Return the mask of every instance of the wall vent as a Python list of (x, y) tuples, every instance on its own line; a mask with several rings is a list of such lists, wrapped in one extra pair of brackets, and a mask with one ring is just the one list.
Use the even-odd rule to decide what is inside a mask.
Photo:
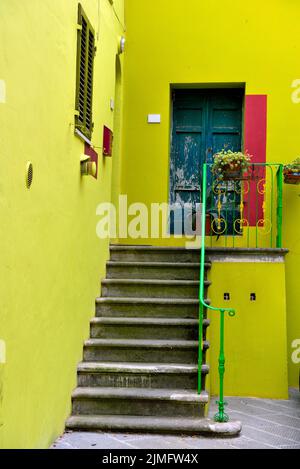
[(30, 188), (32, 184), (33, 178), (33, 166), (31, 162), (27, 162), (26, 169), (26, 185), (27, 189), (31, 189)]

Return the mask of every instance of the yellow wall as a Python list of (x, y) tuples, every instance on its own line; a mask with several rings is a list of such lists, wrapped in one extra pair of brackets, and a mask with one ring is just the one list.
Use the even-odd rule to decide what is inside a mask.
[[(0, 63), (0, 137), (1, 159), (0, 186), (1, 241), (0, 290), (1, 303), (0, 338), (6, 345), (6, 363), (0, 352), (0, 447), (13, 448), (47, 447), (62, 430), (70, 408), (70, 394), (76, 383), (76, 366), (82, 355), (82, 341), (88, 334), (89, 319), (94, 313), (94, 299), (97, 294), (108, 254), (108, 241), (100, 241), (96, 236), (96, 206), (103, 201), (115, 200), (121, 184), (121, 192), (128, 194), (129, 202), (163, 202), (168, 200), (170, 115), (170, 83), (200, 84), (246, 82), (246, 93), (268, 93), (268, 160), (288, 161), (298, 155), (300, 106), (292, 101), (292, 82), (299, 77), (299, 58), (298, 23), (300, 5), (295, 1), (240, 2), (232, 0), (218, 2), (191, 0), (182, 10), (182, 0), (126, 0), (126, 20), (128, 31), (125, 74), (123, 79), (123, 59), (116, 65), (118, 38), (124, 31), (123, 0), (89, 0), (82, 0), (83, 6), (96, 32), (98, 40), (95, 67), (93, 145), (101, 148), (103, 123), (115, 129), (115, 151), (113, 160), (100, 157), (98, 180), (80, 177), (79, 159), (83, 151), (83, 144), (73, 133), (76, 72), (77, 0), (9, 0), (0, 2)], [(300, 338), (299, 303), (297, 285), (300, 250), (298, 219), (299, 215), (299, 189), (288, 186), (285, 191), (284, 224), (284, 245), (292, 250), (287, 259), (288, 347), (290, 356), (292, 339)], [(34, 164), (34, 182), (29, 192), (25, 187), (25, 167), (28, 160)], [(149, 126), (146, 122), (147, 113), (162, 113), (162, 125)], [(120, 141), (122, 90), (123, 81), (125, 86), (122, 142), (124, 150), (122, 154)], [(299, 365), (290, 365), (291, 384), (296, 385)], [(243, 299), (237, 296), (237, 309), (249, 314)], [(230, 320), (238, 332), (242, 331), (241, 317)], [(110, 98), (115, 97), (118, 104), (114, 114), (110, 109)], [(120, 71), (119, 84), (115, 93), (115, 69)]]
[[(213, 0), (190, 0), (184, 4), (179, 0), (126, 0), (126, 24), (128, 29), (124, 86), (124, 147), (122, 165), (122, 192), (128, 195), (128, 203), (143, 202), (148, 206), (153, 202), (168, 202), (170, 133), (171, 126), (170, 85), (175, 84), (197, 85), (246, 83), (246, 94), (268, 94), (267, 158), (269, 162), (289, 162), (300, 154), (299, 128), (300, 116), (300, 93), (292, 85), (295, 80), (300, 78), (299, 64), (300, 48), (298, 26), (300, 5), (298, 1), (272, 0), (261, 1)], [(297, 285), (300, 250), (299, 218), (300, 210), (299, 189), (287, 185), (284, 191), (284, 246), (291, 250), (287, 263), (288, 342), (290, 382), (295, 387), (298, 381), (299, 366), (291, 362), (291, 341), (300, 337), (299, 295)], [(178, 240), (127, 239), (127, 243), (156, 244), (181, 244)], [(147, 125), (148, 113), (160, 113), (162, 121), (160, 125)]]
[[(70, 394), (76, 383), (76, 364), (81, 360), (83, 341), (88, 335), (89, 318), (94, 315), (94, 299), (98, 295), (108, 253), (108, 241), (100, 241), (96, 236), (96, 207), (100, 202), (110, 200), (112, 163), (111, 159), (103, 159), (99, 150), (99, 179), (80, 177), (80, 157), (83, 152), (83, 143), (74, 134), (74, 110), (76, 77), (77, 15), (77, 0), (10, 0), (0, 2), (0, 81), (4, 79), (6, 86), (6, 100), (0, 99), (0, 136), (1, 158), (0, 187), (1, 240), (0, 291), (1, 302), (0, 337), (6, 344), (6, 363), (0, 365), (0, 446), (7, 448), (46, 448), (63, 430), (65, 420), (70, 411)], [(95, 67), (93, 144), (98, 147), (102, 145), (103, 124), (113, 127), (114, 116), (110, 109), (110, 99), (115, 93), (115, 63), (119, 37), (124, 31), (108, 0), (82, 0), (83, 6), (98, 36)], [(25, 167), (28, 160), (33, 161), (34, 177), (32, 188), (28, 191), (25, 186)], [(117, 0), (114, 4), (119, 17), (123, 21), (123, 0)]]
[[(300, 355), (300, 316), (299, 312), (300, 308), (299, 278), (300, 256), (299, 209), (300, 202), (299, 195), (299, 186), (287, 186), (284, 195), (284, 207), (283, 234), (284, 244), (290, 251), (286, 259), (286, 285), (287, 307), (288, 354), (289, 366), (289, 381), (291, 386), (299, 388), (299, 379), (300, 365), (299, 361)], [(296, 364), (292, 359), (293, 354), (298, 350)], [(297, 350), (291, 346), (296, 341), (298, 341)]]
[[(232, 318), (226, 315), (225, 324), (225, 394), (232, 396), (242, 396), (276, 398), (286, 399), (288, 394), (286, 326), (285, 269), (283, 263), (213, 262), (210, 278), (212, 282), (209, 293), (213, 306), (217, 305), (221, 307), (231, 307), (236, 309), (236, 316)], [(211, 395), (218, 395), (219, 389), (218, 363), (219, 345), (219, 313), (211, 311), (208, 316), (211, 320), (211, 325), (209, 329), (209, 339), (211, 343), (211, 347), (209, 355)], [(230, 293), (231, 301), (224, 301), (223, 293)], [(256, 293), (256, 301), (250, 302), (250, 293)]]

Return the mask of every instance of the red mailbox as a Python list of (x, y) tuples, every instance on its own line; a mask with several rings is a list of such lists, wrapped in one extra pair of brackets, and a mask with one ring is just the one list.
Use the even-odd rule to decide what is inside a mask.
[(103, 135), (103, 156), (107, 156), (111, 157), (112, 156), (113, 138), (113, 133), (108, 127), (104, 126)]

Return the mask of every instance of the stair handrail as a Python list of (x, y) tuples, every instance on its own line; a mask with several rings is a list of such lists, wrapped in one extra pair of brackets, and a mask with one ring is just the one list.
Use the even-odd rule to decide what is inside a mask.
[(203, 353), (203, 330), (204, 308), (214, 311), (218, 311), (220, 314), (220, 338), (219, 365), (218, 369), (219, 373), (219, 390), (218, 411), (214, 418), (216, 422), (229, 422), (229, 416), (225, 412), (225, 407), (227, 404), (224, 400), (224, 385), (225, 363), (225, 339), (224, 335), (225, 331), (225, 314), (228, 313), (230, 317), (234, 317), (236, 313), (235, 309), (229, 308), (214, 307), (206, 303), (204, 296), (205, 274), (205, 245), (206, 223), (206, 207), (207, 169), (208, 165), (206, 162), (203, 166), (203, 177), (202, 200), (202, 220), (201, 243), (200, 268), (199, 309), (199, 345), (198, 368), (198, 393), (200, 394), (202, 390), (202, 375)]
[[(224, 385), (225, 363), (225, 314), (228, 313), (230, 317), (236, 316), (236, 310), (232, 308), (224, 308), (214, 307), (206, 303), (204, 296), (205, 276), (205, 251), (207, 196), (207, 170), (209, 166), (213, 166), (209, 163), (203, 164), (202, 211), (201, 252), (200, 267), (199, 310), (199, 349), (198, 372), (198, 393), (200, 394), (202, 390), (202, 375), (203, 353), (203, 329), (204, 309), (220, 312), (220, 338), (219, 365), (218, 369), (219, 373), (219, 389), (218, 412), (215, 416), (216, 422), (227, 422), (230, 418), (225, 412), (225, 407), (227, 404), (224, 400)], [(272, 174), (274, 168), (276, 168), (277, 195), (276, 226), (277, 230), (276, 239), (276, 248), (282, 248), (283, 204), (283, 185), (284, 165), (281, 163), (252, 163), (251, 167), (262, 167), (269, 168)]]

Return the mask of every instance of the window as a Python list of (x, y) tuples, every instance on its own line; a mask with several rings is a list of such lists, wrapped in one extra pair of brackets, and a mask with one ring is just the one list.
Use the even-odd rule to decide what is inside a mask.
[(78, 28), (77, 51), (77, 72), (76, 95), (76, 105), (75, 128), (79, 131), (90, 140), (93, 128), (92, 111), (93, 91), (93, 79), (95, 48), (95, 33), (88, 19), (83, 10), (81, 4), (78, 5)]

